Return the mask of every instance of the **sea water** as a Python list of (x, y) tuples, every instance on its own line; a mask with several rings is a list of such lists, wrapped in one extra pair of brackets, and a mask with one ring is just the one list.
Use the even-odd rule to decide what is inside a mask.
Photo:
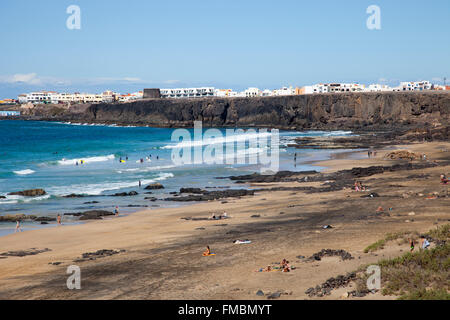
[[(11, 214), (22, 214), (42, 216), (56, 216), (56, 214), (80, 212), (95, 209), (113, 210), (118, 205), (121, 213), (133, 212), (143, 207), (152, 208), (178, 206), (180, 202), (164, 201), (182, 187), (210, 188), (208, 190), (219, 190), (229, 188), (244, 188), (246, 185), (238, 185), (227, 179), (215, 179), (221, 177), (259, 172), (259, 164), (223, 164), (175, 165), (172, 159), (172, 151), (180, 142), (170, 140), (175, 129), (106, 125), (78, 124), (31, 121), (15, 121), (5, 120), (0, 122), (0, 197), (0, 215)], [(317, 170), (321, 168), (307, 164), (314, 160), (328, 159), (331, 151), (296, 149), (287, 146), (295, 137), (310, 136), (347, 135), (351, 132), (339, 132), (310, 131), (306, 132), (280, 131), (280, 170)], [(43, 188), (48, 194), (38, 197), (8, 196), (9, 192)], [(145, 185), (156, 182), (163, 184), (165, 189), (153, 190), (144, 190)], [(125, 197), (113, 197), (113, 193), (137, 191), (140, 195)], [(205, 141), (199, 146), (205, 148), (208, 144), (217, 143), (221, 141)], [(81, 198), (64, 198), (70, 194), (83, 194)], [(157, 197), (155, 202), (144, 199), (146, 197)], [(297, 152), (297, 164), (292, 158)], [(143, 185), (139, 189), (139, 179)], [(194, 129), (187, 129), (193, 134)], [(226, 129), (219, 129), (225, 134)]]

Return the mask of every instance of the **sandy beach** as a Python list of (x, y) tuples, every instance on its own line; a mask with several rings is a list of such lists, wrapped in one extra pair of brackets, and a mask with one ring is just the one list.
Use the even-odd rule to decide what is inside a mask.
[[(408, 244), (392, 243), (373, 253), (364, 253), (364, 248), (382, 238), (388, 233), (403, 231), (425, 232), (450, 220), (450, 197), (432, 197), (433, 193), (448, 194), (448, 185), (440, 184), (439, 175), (450, 173), (450, 142), (429, 142), (394, 146), (394, 148), (428, 155), (426, 160), (416, 160), (411, 162), (436, 162), (437, 166), (421, 169), (391, 171), (359, 178), (368, 191), (357, 192), (350, 188), (335, 191), (310, 193), (292, 189), (296, 187), (320, 187), (324, 182), (298, 182), (250, 183), (254, 189), (291, 188), (290, 190), (270, 191), (259, 190), (252, 196), (217, 200), (174, 208), (142, 211), (123, 217), (110, 217), (73, 226), (58, 226), (8, 235), (0, 238), (0, 252), (46, 250), (33, 255), (17, 256), (0, 256), (0, 299), (267, 299), (267, 293), (282, 292), (280, 299), (338, 299), (353, 288), (354, 284), (334, 290), (325, 297), (310, 297), (304, 291), (334, 277), (355, 270), (362, 265), (374, 263), (381, 259), (399, 256), (408, 250)], [(356, 167), (387, 166), (410, 162), (406, 160), (388, 160), (383, 157), (392, 147), (387, 150), (378, 150), (376, 157), (367, 158), (367, 151), (358, 153), (359, 160), (353, 159), (354, 154), (316, 163), (328, 173)], [(344, 260), (338, 257), (325, 257), (318, 261), (310, 261), (301, 257), (309, 257), (323, 249), (346, 250), (354, 259)], [(81, 290), (67, 290), (67, 268), (72, 264), (81, 268)], [(259, 272), (255, 271), (286, 258), (295, 269), (290, 272)], [(77, 261), (84, 254), (104, 249), (115, 250), (115, 254)], [(182, 218), (207, 218), (225, 211), (231, 218), (223, 220), (187, 220)], [(395, 296), (383, 296), (378, 292), (359, 299), (395, 299)], [(216, 255), (203, 258), (202, 253), (208, 244)], [(236, 239), (251, 239), (251, 244), (233, 244)], [(376, 211), (380, 205), (389, 215), (378, 215)], [(379, 197), (361, 197), (372, 192), (377, 193)], [(258, 290), (264, 291), (264, 296), (257, 295)], [(324, 225), (332, 225), (331, 229), (323, 229)]]

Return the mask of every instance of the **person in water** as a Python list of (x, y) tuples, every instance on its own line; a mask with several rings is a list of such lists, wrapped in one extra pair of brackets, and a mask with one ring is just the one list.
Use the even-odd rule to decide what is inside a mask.
[(57, 225), (61, 225), (61, 216), (59, 213), (57, 216)]
[(139, 180), (139, 189), (141, 186), (141, 180)]
[(21, 226), (20, 224), (20, 220), (17, 220), (16, 224), (15, 233), (18, 232), (22, 232)]

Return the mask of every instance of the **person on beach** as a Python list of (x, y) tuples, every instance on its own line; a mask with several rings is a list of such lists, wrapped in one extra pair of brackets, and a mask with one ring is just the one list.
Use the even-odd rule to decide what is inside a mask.
[(15, 233), (18, 232), (22, 232), (21, 226), (20, 224), (20, 220), (17, 220), (15, 229)]
[(61, 216), (59, 213), (57, 216), (57, 225), (61, 225)]
[(268, 272), (272, 271), (272, 268), (269, 264), (266, 268), (261, 268), (254, 271), (256, 272)]
[(427, 240), (425, 236), (421, 236), (420, 243), (420, 249), (426, 250), (430, 245), (429, 241)]
[(118, 218), (119, 214), (119, 210), (117, 205), (115, 208), (114, 214), (115, 212), (115, 216), (117, 216)]
[(385, 211), (384, 210), (381, 206), (379, 206), (376, 211), (377, 213), (381, 213)]
[(414, 240), (413, 239), (409, 239), (410, 247), (410, 252), (413, 252), (414, 250)]
[(202, 255), (205, 256), (216, 255), (212, 253), (211, 252), (210, 247), (208, 246), (206, 246), (206, 251), (204, 251)]
[(441, 181), (441, 183), (447, 185), (450, 180), (446, 178), (447, 177), (443, 174), (440, 175)]

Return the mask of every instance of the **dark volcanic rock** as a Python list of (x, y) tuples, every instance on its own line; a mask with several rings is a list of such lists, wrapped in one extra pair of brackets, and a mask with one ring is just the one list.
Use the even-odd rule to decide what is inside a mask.
[(51, 251), (52, 250), (48, 248), (42, 249), (41, 250), (34, 248), (30, 248), (32, 249), (16, 251), (11, 251), (3, 253), (0, 254), (0, 256), (4, 256), (5, 257), (9, 256), (22, 257), (30, 255), (34, 255), (45, 252)]
[(145, 187), (146, 190), (159, 189), (164, 189), (164, 186), (162, 184), (158, 183), (154, 183), (152, 184), (151, 184)]
[(103, 216), (107, 216), (114, 215), (114, 214), (115, 213), (104, 210), (91, 210), (89, 211), (77, 213), (65, 213), (65, 215), (79, 216), (80, 217), (79, 220), (95, 220), (102, 219)]
[(308, 260), (315, 261), (320, 261), (322, 257), (329, 256), (337, 256), (341, 257), (342, 260), (349, 260), (354, 259), (348, 251), (342, 250), (322, 249), (321, 251), (316, 253), (311, 256)]
[(46, 217), (38, 217), (34, 219), (34, 221), (41, 222), (49, 222), (56, 221), (56, 218)]
[(90, 260), (94, 260), (98, 258), (101, 258), (117, 254), (123, 252), (125, 252), (125, 250), (113, 250), (104, 249), (93, 252), (83, 253), (81, 258), (74, 260), (74, 262), (80, 262)]
[(222, 126), (237, 127), (260, 126), (284, 129), (316, 129), (337, 130), (361, 128), (374, 129), (411, 129), (420, 128), (423, 132), (412, 134), (412, 138), (425, 135), (430, 138), (449, 138), (448, 130), (433, 130), (430, 124), (441, 123), (445, 125), (448, 121), (450, 110), (450, 93), (443, 91), (435, 92), (385, 92), (363, 93), (341, 93), (245, 98), (226, 98), (214, 97), (190, 99), (146, 99), (125, 104), (107, 103), (78, 106), (73, 106), (68, 109), (57, 106), (38, 106), (24, 113), (23, 117), (30, 119), (61, 121), (147, 125), (159, 127), (192, 127), (195, 121), (203, 121), (203, 126), (214, 127)]
[(311, 297), (316, 296), (321, 297), (325, 295), (330, 295), (332, 290), (340, 287), (344, 287), (348, 285), (352, 281), (356, 279), (356, 273), (353, 272), (346, 275), (340, 275), (334, 278), (333, 277), (329, 279), (320, 285), (315, 286), (317, 287), (312, 287), (306, 290), (304, 293)]
[(186, 193), (199, 194), (203, 194), (204, 192), (205, 191), (199, 188), (181, 188), (180, 191), (180, 193)]
[(208, 191), (204, 190), (201, 195), (192, 195), (180, 197), (166, 198), (165, 201), (178, 201), (182, 202), (195, 201), (207, 201), (219, 199), (224, 198), (235, 197), (239, 197), (249, 195), (254, 195), (255, 190), (236, 189), (230, 189), (232, 190), (214, 191)]
[(139, 194), (135, 191), (129, 191), (131, 192), (126, 193), (128, 192), (116, 193), (111, 196), (134, 196)]
[(86, 195), (80, 194), (75, 194), (73, 193), (68, 195), (62, 196), (65, 198), (79, 198), (86, 197)]
[(18, 195), (22, 196), (31, 197), (41, 196), (46, 194), (45, 190), (41, 189), (32, 189), (30, 190), (26, 190), (22, 191), (14, 192), (9, 193), (8, 195)]

